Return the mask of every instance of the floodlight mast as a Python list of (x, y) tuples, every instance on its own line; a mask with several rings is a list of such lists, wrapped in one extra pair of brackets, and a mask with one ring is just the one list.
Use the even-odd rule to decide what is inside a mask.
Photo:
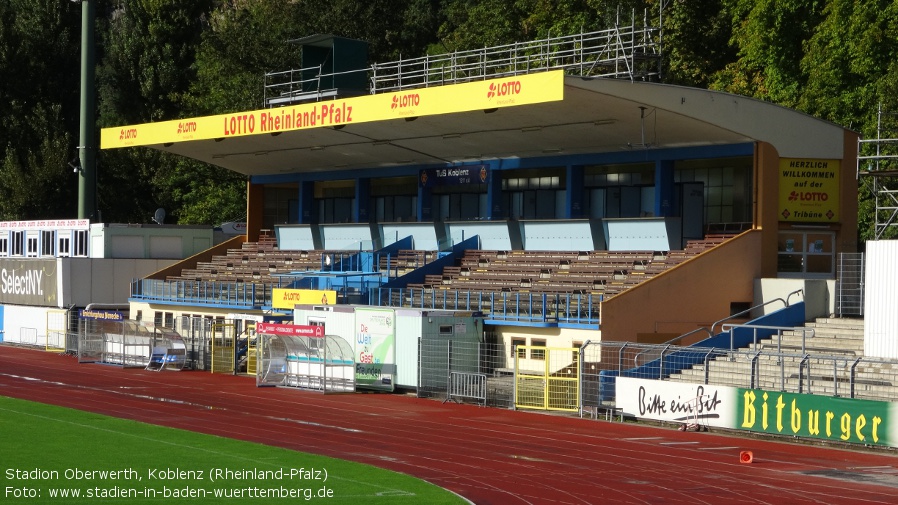
[(95, 2), (88, 0), (71, 0), (75, 3), (80, 3), (82, 8), (81, 47), (80, 118), (79, 146), (78, 147), (80, 164), (78, 198), (78, 219), (98, 220), (97, 198), (95, 111)]

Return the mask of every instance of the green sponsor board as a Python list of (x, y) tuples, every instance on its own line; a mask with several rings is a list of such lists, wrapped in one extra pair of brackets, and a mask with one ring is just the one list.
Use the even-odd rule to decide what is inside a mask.
[(366, 388), (393, 391), (395, 382), (396, 367), (395, 354), (395, 316), (392, 309), (365, 309), (359, 308), (355, 310), (356, 322), (355, 355), (356, 367), (355, 374), (357, 386)]
[(737, 428), (745, 430), (834, 441), (883, 446), (894, 446), (898, 442), (893, 425), (895, 416), (890, 415), (893, 403), (805, 394), (798, 394), (747, 389), (739, 389), (739, 397), (737, 417)]

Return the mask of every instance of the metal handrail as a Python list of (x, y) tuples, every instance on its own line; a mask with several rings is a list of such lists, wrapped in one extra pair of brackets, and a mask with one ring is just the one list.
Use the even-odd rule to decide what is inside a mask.
[(799, 380), (798, 393), (804, 393), (803, 386), (805, 378), (803, 371), (807, 370), (807, 392), (810, 393), (811, 386), (810, 381), (810, 354), (804, 354), (798, 368)]
[(753, 329), (753, 336), (752, 347), (757, 349), (757, 330), (776, 330), (778, 338), (777, 345), (777, 352), (781, 352), (782, 331), (798, 331), (802, 332), (802, 343), (801, 352), (805, 353), (807, 334), (810, 333), (812, 337), (816, 334), (814, 328), (806, 328), (786, 326), (772, 326), (762, 325), (740, 324), (728, 324), (723, 326), (722, 331), (730, 334), (730, 350), (734, 350), (734, 331), (736, 328), (749, 329)]
[[(443, 85), (560, 69), (573, 75), (622, 78), (652, 78), (660, 75), (661, 37), (660, 19), (659, 26), (637, 26), (635, 11), (630, 26), (619, 26), (597, 31), (482, 48), (374, 64), (366, 68), (342, 72), (324, 73), (320, 66), (266, 73), (263, 87), (266, 105), (271, 106), (285, 97), (321, 93), (320, 82), (344, 74), (364, 72), (368, 77), (370, 94), (386, 93), (409, 89)], [(303, 79), (302, 75), (315, 76)]]
[[(787, 308), (789, 305), (789, 300), (793, 295), (804, 292), (801, 288), (788, 294), (786, 299), (781, 298), (777, 298), (752, 307), (738, 313), (728, 316), (713, 323), (710, 329), (703, 327), (695, 329), (666, 341), (658, 345), (670, 345), (696, 333), (703, 331), (708, 333), (709, 338), (714, 336), (714, 328), (716, 325), (728, 320), (750, 312), (754, 310), (775, 302), (780, 301), (784, 303)], [(641, 352), (634, 358), (634, 362), (641, 354), (647, 352), (647, 350)], [(731, 336), (731, 350), (732, 348), (732, 334)]]
[(713, 333), (709, 329), (705, 327), (702, 327), (695, 329), (664, 342), (661, 344), (672, 344), (684, 338), (699, 332), (703, 331), (707, 333), (709, 338), (713, 337)]
[(750, 389), (756, 389), (758, 384), (760, 380), (760, 370), (758, 364), (758, 360), (762, 352), (763, 351), (758, 350), (751, 358), (751, 366)]
[(623, 370), (622, 366), (623, 366), (624, 361), (622, 357), (624, 351), (627, 347), (628, 343), (624, 343), (621, 347), (618, 354), (618, 363), (619, 368), (618, 373), (621, 373)]
[(709, 364), (711, 355), (718, 351), (712, 347), (707, 352), (703, 361), (704, 371), (704, 384), (709, 384), (710, 378), (710, 369)]
[(728, 320), (733, 319), (751, 312), (757, 309), (776, 302), (778, 301), (783, 302), (785, 307), (789, 307), (790, 305), (788, 300), (794, 295), (799, 293), (803, 294), (803, 289), (798, 289), (788, 294), (786, 299), (778, 298), (760, 304), (731, 315), (715, 322), (711, 326), (711, 333), (714, 334), (714, 329), (716, 325)]
[(850, 397), (854, 399), (855, 393), (855, 380), (856, 374), (855, 369), (856, 371), (857, 366), (863, 358), (862, 356), (858, 356), (852, 363), (850, 368), (849, 381)]
[[(898, 381), (895, 377), (898, 366), (898, 359), (867, 357), (847, 357), (843, 355), (813, 352), (780, 352), (770, 349), (728, 351), (723, 348), (667, 346), (656, 344), (637, 344), (632, 342), (596, 341), (582, 347), (583, 360), (596, 367), (584, 375), (586, 381), (601, 382), (600, 375), (607, 371), (615, 371), (621, 376), (628, 376), (627, 370), (632, 370), (633, 354), (649, 349), (657, 356), (663, 353), (664, 368), (670, 368), (672, 361), (685, 369), (704, 363), (704, 370), (676, 379), (680, 381), (754, 389), (778, 390), (793, 393), (806, 393), (894, 402), (898, 397)], [(723, 360), (729, 357), (729, 361), (743, 363), (745, 367), (728, 365), (714, 366), (715, 359)], [(659, 380), (659, 375), (640, 375), (640, 378)], [(861, 389), (857, 384), (871, 383), (871, 388)], [(779, 365), (775, 369), (768, 366), (775, 362)], [(663, 375), (660, 380), (669, 380)]]
[(847, 366), (848, 361), (847, 359), (841, 360), (833, 359), (833, 387), (834, 391), (833, 396), (839, 397), (839, 388), (838, 383), (839, 385), (838, 374), (838, 363), (841, 362)]
[[(640, 365), (639, 359), (647, 350), (636, 354), (633, 359), (633, 364), (634, 368), (638, 368)], [(661, 353), (660, 360), (661, 358), (662, 369), (663, 371), (663, 360), (664, 352), (672, 346), (669, 345), (660, 344), (664, 346), (661, 350), (660, 355)], [(658, 349), (653, 349), (651, 350), (655, 351)]]

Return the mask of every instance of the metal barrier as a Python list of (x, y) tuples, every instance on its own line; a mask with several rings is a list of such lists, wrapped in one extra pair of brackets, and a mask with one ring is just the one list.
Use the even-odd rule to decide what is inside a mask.
[[(807, 339), (815, 336), (815, 330), (812, 328), (801, 328), (744, 324), (728, 324), (722, 326), (723, 333), (729, 333), (730, 339), (730, 350), (734, 350), (736, 333), (740, 331), (750, 331), (752, 336), (751, 341), (751, 350), (757, 350), (759, 341), (759, 332), (761, 335), (761, 339), (773, 339), (773, 335), (776, 336), (775, 341), (777, 348), (777, 352), (782, 352), (783, 348), (783, 337), (785, 332), (801, 333), (801, 340), (800, 351), (803, 355), (806, 350)], [(795, 346), (786, 345), (787, 348)]]
[(776, 342), (766, 341), (767, 347), (760, 345), (755, 349), (710, 348), (639, 344), (628, 342), (587, 342), (582, 348), (581, 397), (580, 408), (589, 411), (613, 408), (616, 402), (614, 387), (615, 377), (619, 376), (725, 386), (883, 401), (898, 401), (898, 360), (819, 353), (776, 351)]
[[(445, 341), (433, 339), (419, 339), (418, 358), (418, 384), (416, 391), (418, 397), (448, 398), (452, 387), (450, 378), (452, 371), (459, 374), (482, 375), (484, 384), (483, 405), (504, 408), (513, 408), (513, 376), (512, 359), (508, 354), (508, 348), (502, 344), (478, 342)], [(465, 395), (455, 394), (456, 399), (466, 399)]]
[(860, 316), (864, 314), (865, 253), (839, 253), (838, 258), (835, 307), (836, 316)]
[(600, 294), (499, 292), (491, 292), (464, 290), (448, 290), (428, 288), (381, 288), (374, 291), (370, 304), (380, 306), (405, 307), (439, 310), (457, 310), (482, 312), (491, 320), (514, 321), (524, 321), (534, 323), (559, 323), (585, 325), (598, 329), (601, 313), (601, 304), (605, 296)]
[(23, 344), (34, 346), (43, 346), (44, 344), (39, 337), (38, 330), (37, 328), (25, 327), (21, 327), (19, 333), (19, 342)]
[(596, 77), (625, 78), (632, 80), (651, 80), (660, 77), (661, 47), (661, 13), (659, 9), (657, 26), (651, 26), (647, 10), (640, 19), (634, 10), (628, 25), (619, 16), (613, 28), (564, 36), (547, 37), (543, 39), (406, 59), (375, 64), (368, 68), (337, 72), (324, 72), (321, 65), (265, 74), (264, 101), (266, 108), (304, 99), (319, 98), (334, 90), (321, 87), (323, 82), (329, 85), (337, 77), (345, 77), (351, 74), (363, 74), (369, 82), (369, 92), (373, 94), (398, 92), (402, 90), (452, 84), (552, 70), (562, 70), (572, 75)]
[(130, 298), (150, 302), (172, 302), (189, 305), (214, 305), (248, 309), (259, 308), (271, 304), (272, 296), (272, 290), (279, 287), (289, 287), (295, 279), (291, 277), (272, 284), (257, 284), (250, 282), (183, 281), (176, 281), (152, 279), (139, 279), (132, 281), (131, 286)]
[(182, 316), (175, 319), (175, 330), (181, 334), (187, 348), (187, 368), (195, 370), (211, 370), (212, 366), (212, 333), (213, 319), (200, 316)]
[(477, 400), (481, 405), (486, 406), (487, 400), (486, 375), (481, 373), (454, 372), (450, 370), (449, 375), (447, 397), (443, 402), (452, 401), (458, 402), (458, 399), (470, 399)]
[(65, 352), (66, 348), (67, 316), (69, 312), (66, 310), (48, 310), (46, 317), (47, 322), (46, 329), (45, 350), (52, 352)]
[[(567, 411), (577, 411), (580, 407), (580, 371), (579, 348), (554, 348), (539, 346), (517, 346), (516, 350), (522, 351), (519, 355), (516, 351), (515, 372), (515, 408)], [(522, 367), (522, 357), (530, 355), (529, 363), (540, 360), (544, 366), (541, 370), (527, 370)]]
[(212, 324), (211, 331), (211, 369), (212, 373), (235, 373), (237, 356), (237, 346), (235, 330), (235, 324), (231, 323), (219, 323), (217, 322)]

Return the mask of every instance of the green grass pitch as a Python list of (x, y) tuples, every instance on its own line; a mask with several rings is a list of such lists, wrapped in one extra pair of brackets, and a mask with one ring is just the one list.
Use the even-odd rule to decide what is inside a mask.
[(101, 503), (132, 504), (197, 503), (210, 504), (315, 502), (339, 504), (459, 504), (467, 502), (451, 492), (409, 476), (367, 465), (252, 443), (158, 426), (0, 396), (0, 502), (12, 504)]

